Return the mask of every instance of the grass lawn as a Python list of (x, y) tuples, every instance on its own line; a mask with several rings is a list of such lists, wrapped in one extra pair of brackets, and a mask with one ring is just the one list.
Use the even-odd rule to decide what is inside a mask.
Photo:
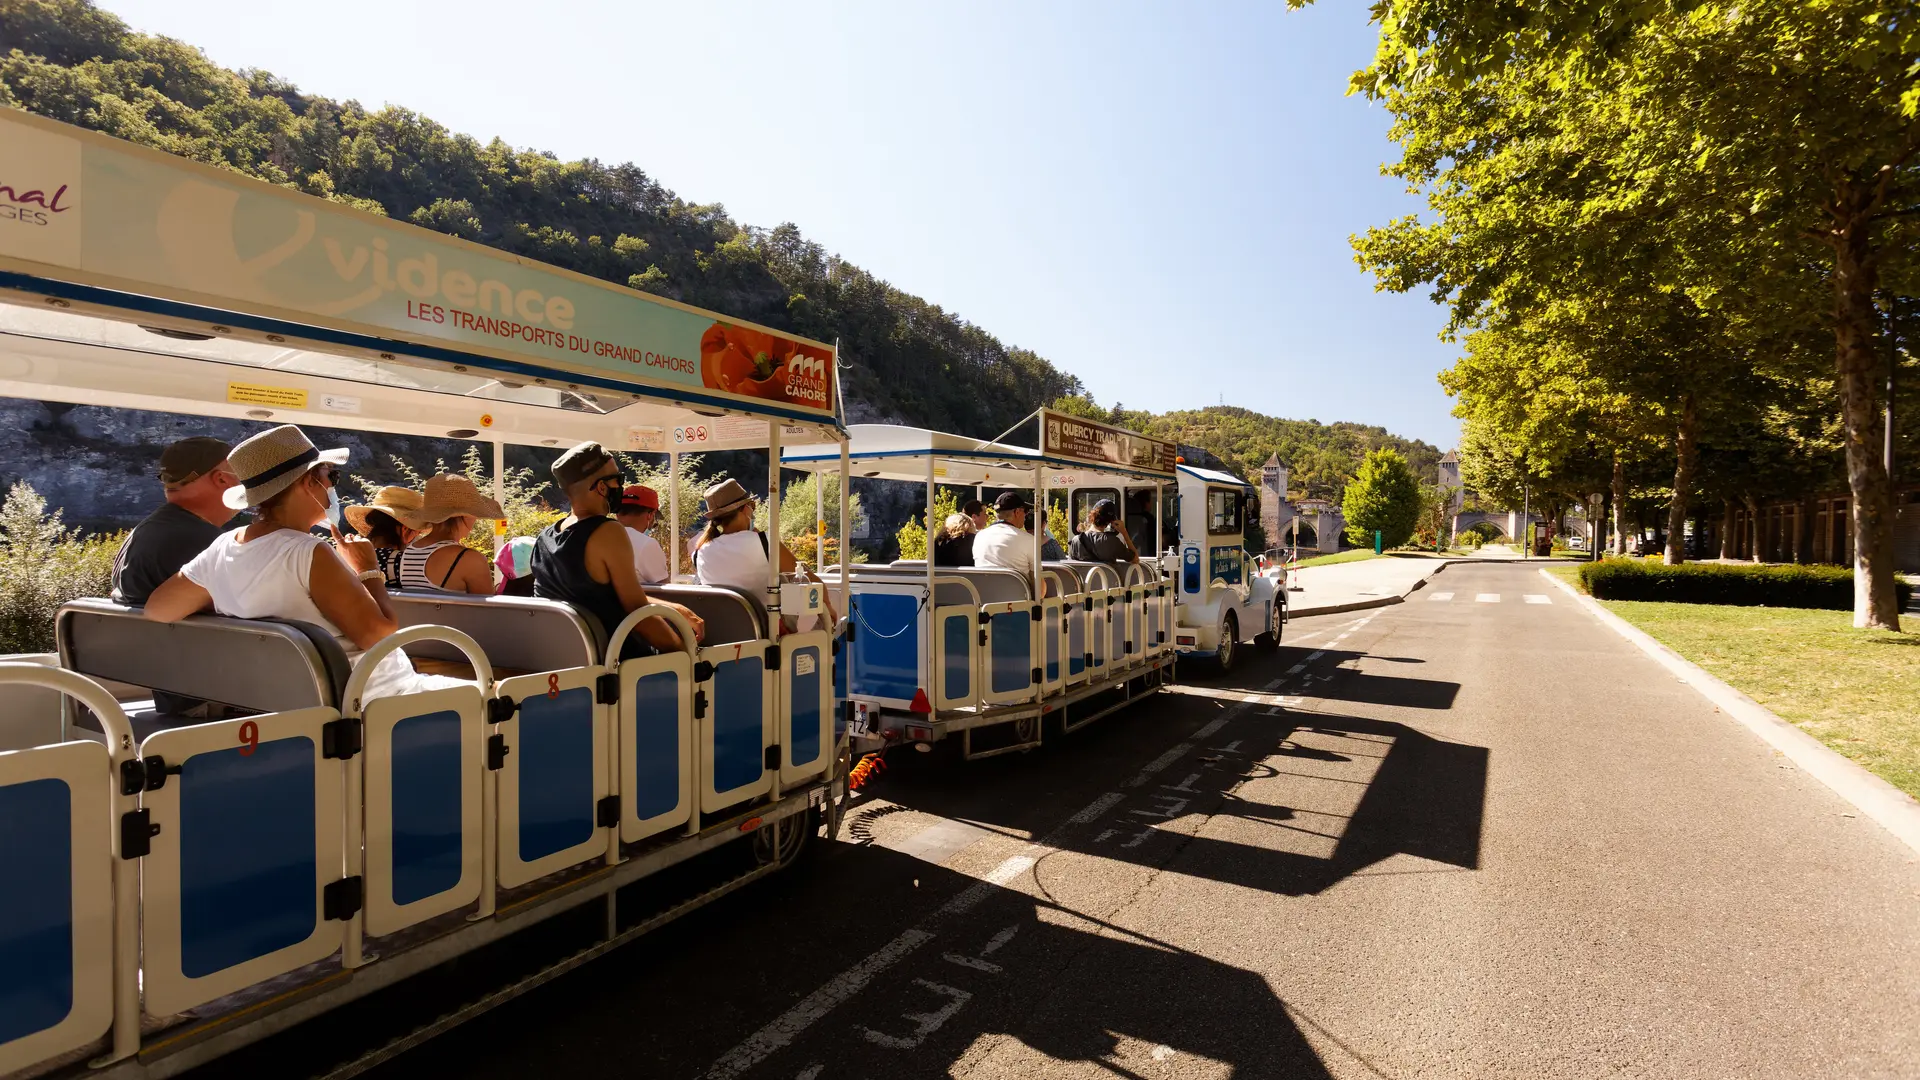
[(1382, 557), (1375, 554), (1372, 550), (1361, 548), (1338, 553), (1303, 559), (1297, 564), (1300, 568), (1358, 561)]
[[(1601, 601), (1610, 610), (1832, 748), (1911, 795), (1920, 798), (1920, 632), (1920, 617), (1904, 616), (1905, 634), (1853, 629), (1851, 612), (1630, 601)], [(1547, 569), (1577, 585), (1577, 565)]]

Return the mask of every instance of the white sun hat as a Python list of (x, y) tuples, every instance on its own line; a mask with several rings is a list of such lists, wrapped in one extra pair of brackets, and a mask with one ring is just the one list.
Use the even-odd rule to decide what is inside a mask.
[(280, 425), (252, 436), (234, 447), (227, 459), (241, 483), (222, 494), (224, 503), (235, 510), (256, 507), (287, 488), (314, 465), (323, 462), (342, 466), (347, 460), (350, 452), (346, 447), (319, 451), (298, 426)]

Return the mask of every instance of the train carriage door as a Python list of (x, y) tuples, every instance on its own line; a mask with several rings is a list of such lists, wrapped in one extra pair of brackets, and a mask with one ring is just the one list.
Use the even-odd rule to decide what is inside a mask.
[(1065, 652), (1065, 682), (1069, 687), (1088, 681), (1092, 664), (1092, 639), (1089, 633), (1093, 603), (1091, 595), (1083, 592), (1063, 601), (1062, 635)]
[(473, 903), (480, 896), (482, 852), (481, 790), (485, 768), (486, 704), (477, 686), (467, 685), (374, 700), (364, 706), (366, 933), (378, 937)]
[(778, 740), (781, 746), (781, 784), (795, 785), (824, 773), (832, 762), (834, 741), (832, 684), (829, 669), (832, 659), (832, 636), (822, 629), (783, 636), (780, 642), (781, 662), (778, 676), (786, 681), (786, 693), (781, 696), (783, 716)]
[(980, 619), (985, 629), (983, 701), (993, 704), (1031, 701), (1040, 673), (1037, 634), (1040, 606), (1030, 599), (986, 604), (980, 608)]
[(498, 876), (500, 886), (510, 888), (606, 854), (606, 836), (600, 831), (598, 805), (608, 790), (609, 708), (596, 700), (596, 679), (603, 671), (595, 666), (509, 678), (498, 683), (497, 696), (512, 699), (517, 708), (496, 727), (505, 749), (498, 780)]
[(767, 640), (758, 639), (705, 647), (699, 652), (702, 663), (711, 667), (711, 675), (705, 685), (706, 703), (704, 718), (698, 721), (701, 775), (700, 812), (716, 812), (769, 791), (773, 783), (765, 749), (773, 744), (774, 673), (766, 663)]
[(935, 708), (942, 711), (973, 706), (978, 703), (980, 691), (978, 633), (976, 625), (978, 610), (969, 604), (940, 606), (933, 612), (934, 638), (939, 647), (935, 662)]
[(693, 811), (693, 660), (684, 652), (674, 652), (623, 661), (618, 670), (620, 692), (618, 709), (620, 766), (621, 841), (632, 843), (687, 822)]
[(107, 748), (99, 742), (79, 741), (0, 753), (0, 870), (7, 883), (0, 891), (0, 1076), (83, 1047), (107, 1032), (112, 1020), (113, 856), (109, 843), (113, 772)]
[(177, 1013), (325, 958), (341, 948), (346, 921), (360, 907), (359, 882), (343, 881), (343, 759), (329, 755), (352, 745), (332, 708), (309, 708), (156, 732), (141, 745), (148, 786), (141, 799), (155, 829), (142, 864), (142, 931), (145, 1010), (154, 1016)]
[(1044, 690), (1049, 696), (1064, 689), (1067, 674), (1065, 616), (1066, 601), (1060, 596), (1051, 596), (1042, 601), (1042, 617), (1040, 643)]

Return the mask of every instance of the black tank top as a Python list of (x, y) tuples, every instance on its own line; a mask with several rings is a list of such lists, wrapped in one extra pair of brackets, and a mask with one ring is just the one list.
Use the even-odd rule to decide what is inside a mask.
[[(595, 581), (585, 567), (585, 555), (590, 537), (600, 526), (618, 523), (606, 516), (581, 520), (563, 531), (561, 522), (549, 526), (538, 535), (531, 559), (535, 596), (565, 602), (591, 621), (598, 623), (603, 639), (611, 634), (625, 618), (627, 612), (612, 584)], [(621, 660), (653, 655), (657, 651), (635, 631), (627, 636)]]

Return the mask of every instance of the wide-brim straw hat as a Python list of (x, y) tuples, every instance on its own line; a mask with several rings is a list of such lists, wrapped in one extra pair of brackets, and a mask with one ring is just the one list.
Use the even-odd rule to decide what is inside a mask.
[(280, 425), (257, 434), (234, 447), (228, 457), (230, 467), (240, 479), (239, 484), (223, 493), (223, 504), (235, 510), (257, 507), (289, 487), (315, 465), (323, 462), (338, 465), (344, 465), (350, 455), (347, 447), (319, 451), (302, 430), (293, 425)]
[(422, 505), (419, 511), (420, 519), (430, 524), (437, 524), (458, 516), (469, 516), (479, 519), (503, 519), (505, 514), (498, 502), (482, 494), (474, 483), (464, 475), (443, 473), (428, 479), (425, 485)]
[(429, 524), (420, 516), (424, 496), (418, 491), (401, 486), (389, 486), (381, 488), (368, 504), (347, 506), (342, 513), (351, 527), (362, 536), (368, 535), (368, 516), (376, 510), (385, 513), (409, 529), (422, 530)]
[(736, 480), (726, 479), (708, 488), (703, 494), (703, 517), (709, 520), (725, 517), (754, 498)]

